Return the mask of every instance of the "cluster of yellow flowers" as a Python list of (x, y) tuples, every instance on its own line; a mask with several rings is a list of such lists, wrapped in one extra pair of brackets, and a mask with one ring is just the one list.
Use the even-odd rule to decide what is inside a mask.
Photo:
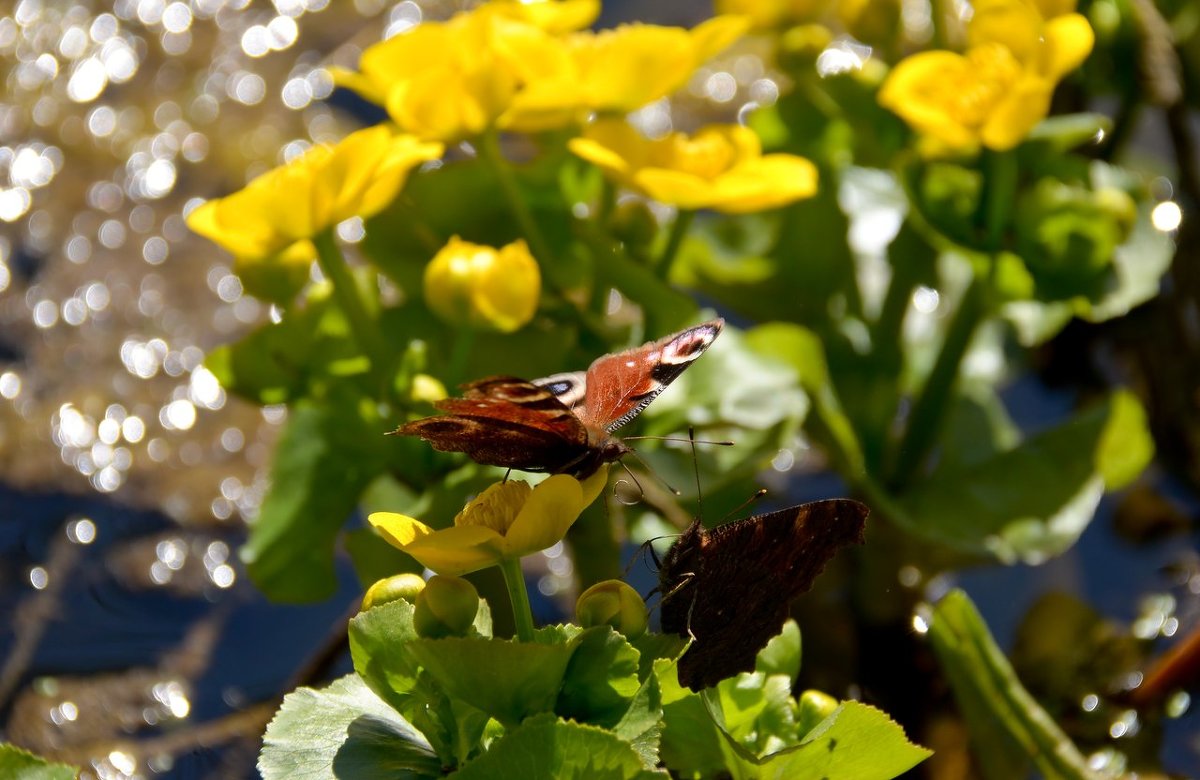
[[(189, 226), (232, 252), (244, 271), (261, 262), (304, 267), (317, 255), (311, 239), (348, 218), (373, 216), (395, 199), (413, 168), (441, 157), (445, 145), (500, 131), (530, 132), (583, 127), (583, 135), (570, 145), (575, 153), (599, 166), (615, 181), (649, 198), (684, 209), (711, 208), (732, 213), (772, 208), (815, 193), (817, 175), (812, 163), (791, 155), (762, 155), (757, 137), (745, 127), (715, 124), (691, 136), (677, 132), (651, 142), (624, 122), (623, 115), (680, 89), (700, 65), (745, 33), (748, 22), (740, 16), (718, 16), (693, 29), (637, 24), (600, 32), (582, 31), (599, 13), (599, 0), (516, 2), (496, 0), (442, 22), (427, 22), (366, 49), (357, 71), (334, 69), (334, 81), (385, 107), (392, 122), (352, 134), (333, 147), (317, 147), (258, 178), (235, 194), (205, 203), (189, 215)], [(498, 250), (453, 238), (430, 263), (425, 280), (426, 300), (433, 312), (451, 324), (509, 332), (524, 326), (536, 314), (541, 278), (537, 262), (523, 241)]]
[(922, 52), (904, 59), (892, 70), (879, 93), (878, 100), (937, 145), (949, 150), (972, 151), (982, 146), (999, 151), (1013, 148), (1048, 114), (1052, 93), (1060, 80), (1084, 61), (1094, 45), (1094, 34), (1086, 19), (1074, 11), (1074, 0), (975, 0), (966, 32), (968, 47), (964, 54), (941, 50)]

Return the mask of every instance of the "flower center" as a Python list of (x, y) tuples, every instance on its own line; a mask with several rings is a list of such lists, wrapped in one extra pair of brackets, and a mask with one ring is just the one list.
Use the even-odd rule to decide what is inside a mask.
[(736, 162), (737, 151), (724, 136), (717, 133), (706, 133), (702, 132), (690, 138), (681, 133), (671, 136), (666, 163), (663, 167), (693, 174), (707, 180), (711, 180), (724, 173)]
[(963, 126), (977, 128), (984, 124), (996, 106), (1011, 89), (1021, 74), (1021, 65), (1006, 46), (996, 43), (988, 43), (971, 48), (967, 53), (965, 66), (956, 74), (947, 74), (947, 79), (931, 82), (933, 100), (946, 107), (948, 113), (959, 121)]
[(477, 525), (486, 526), (504, 536), (528, 498), (533, 489), (525, 482), (518, 480), (494, 484), (469, 503), (455, 519), (455, 526)]

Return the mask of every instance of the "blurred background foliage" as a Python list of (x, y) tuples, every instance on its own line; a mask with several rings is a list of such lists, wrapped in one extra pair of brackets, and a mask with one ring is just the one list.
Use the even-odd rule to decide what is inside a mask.
[[(1200, 14), (1188, 1), (1080, 2), (1096, 43), (1090, 56), (1057, 87), (1049, 115), (1010, 148), (932, 148), (878, 97), (892, 67), (917, 50), (965, 49), (967, 7), (945, 2), (721, 3), (718, 12), (749, 13), (755, 28), (629, 120), (654, 138), (720, 121), (750, 126), (767, 152), (802, 155), (818, 170), (816, 194), (767, 212), (681, 211), (620, 188), (567, 147), (579, 127), (447, 139), (444, 161), (414, 170), (388, 208), (326, 234), (350, 259), (341, 278), (327, 264), (236, 261), (186, 231), (183, 216), (305, 150), (386, 118), (383, 110), (334, 85), (331, 68), (355, 69), (368, 45), (461, 9), (455, 3), (119, 2), (110, 7), (22, 2), (0, 16), (0, 54), (9, 68), (0, 122), (0, 230), (0, 450), (13, 509), (5, 519), (6, 663), (0, 682), (7, 740), (115, 775), (127, 767), (168, 767), (205, 739), (232, 746), (194, 771), (239, 773), (276, 695), (322, 675), (344, 637), (321, 635), (365, 585), (414, 565), (361, 526), (360, 511), (399, 511), (441, 526), (501, 472), (384, 432), (431, 409), (441, 390), (484, 375), (549, 376), (720, 313), (730, 323), (714, 347), (622, 433), (735, 440), (731, 448), (637, 442), (629, 478), (575, 526), (564, 548), (527, 561), (548, 622), (586, 585), (625, 573), (637, 544), (685, 526), (699, 502), (691, 473), (696, 462), (706, 522), (713, 526), (766, 485), (771, 505), (850, 494), (872, 506), (867, 548), (843, 560), (797, 608), (805, 634), (801, 686), (856, 693), (880, 705), (937, 754), (920, 770), (934, 777), (1009, 776), (980, 758), (1004, 753), (985, 736), (1020, 731), (986, 726), (992, 692), (969, 692), (962, 669), (996, 660), (953, 655), (954, 631), (971, 636), (973, 609), (944, 604), (946, 634), (924, 642), (929, 605), (958, 583), (999, 616), (1015, 673), (1097, 771), (1181, 772), (1200, 764), (1185, 669), (1154, 661), (1174, 637), (1195, 629), (1200, 562), (1194, 551), (1200, 444), (1195, 209), (1200, 197), (1196, 151)], [(428, 298), (427, 265), (452, 237), (495, 248), (525, 238), (541, 272), (536, 313), (512, 333), (451, 321)], [(147, 646), (128, 646), (139, 619), (117, 619), (108, 661), (93, 665), (46, 644), (113, 617), (113, 593), (139, 617), (191, 605)], [(220, 638), (239, 623), (291, 619), (270, 602), (325, 604), (275, 664), (263, 639), (242, 647)], [(641, 9), (606, 3), (598, 26), (636, 19), (694, 26), (714, 10), (683, 2)], [(1017, 600), (1018, 583), (1062, 556), (1083, 573)], [(47, 499), (44, 491), (89, 487), (117, 504)], [(256, 660), (248, 680), (222, 676), (214, 658)], [(1100, 515), (1107, 541), (1079, 554), (1075, 545)], [(1141, 568), (1110, 568), (1122, 545)], [(116, 728), (98, 722), (115, 707), (125, 714)], [(1085, 584), (1112, 576), (1098, 598)], [(114, 705), (112, 689), (140, 690)]]

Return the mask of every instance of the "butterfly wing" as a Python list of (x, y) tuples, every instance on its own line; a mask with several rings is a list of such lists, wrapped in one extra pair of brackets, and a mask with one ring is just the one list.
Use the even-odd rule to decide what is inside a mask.
[[(810, 503), (741, 520), (694, 536), (695, 548), (667, 558), (675, 564), (671, 571), (664, 563), (662, 630), (696, 638), (678, 663), (679, 682), (696, 691), (735, 674), (753, 669), (758, 651), (780, 630), (788, 615), (790, 601), (810, 588), (814, 580), (841, 547), (862, 542), (868, 508), (856, 501), (838, 499)], [(668, 576), (679, 583), (666, 582)]]
[(563, 390), (559, 397), (567, 397), (574, 403), (568, 403), (585, 424), (611, 433), (637, 415), (711, 345), (723, 327), (723, 319), (717, 319), (688, 329), (640, 347), (601, 357), (592, 363), (582, 384), (567, 382), (573, 375), (556, 375), (536, 382), (551, 382)]
[(440, 451), (464, 452), (478, 463), (532, 471), (554, 471), (585, 456), (589, 452), (587, 431), (577, 417), (550, 392), (526, 381), (510, 377), (492, 377), (464, 385), (464, 397), (440, 400), (433, 405), (447, 414), (421, 419), (399, 426), (397, 434), (418, 436)]

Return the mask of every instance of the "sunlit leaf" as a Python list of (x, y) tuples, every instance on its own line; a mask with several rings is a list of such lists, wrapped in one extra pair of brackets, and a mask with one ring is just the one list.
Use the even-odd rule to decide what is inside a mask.
[(947, 594), (934, 609), (929, 635), (931, 643), (954, 690), (955, 696), (970, 726), (974, 747), (980, 756), (979, 764), (986, 777), (998, 779), (1025, 775), (1031, 761), (1041, 775), (1051, 780), (1083, 780), (1094, 777), (1085, 758), (1021, 684), (969, 597), (959, 589)]
[(548, 713), (532, 718), (491, 744), (487, 752), (469, 763), (451, 776), (457, 780), (488, 780), (505, 777), (550, 778), (557, 780), (644, 780), (669, 777), (665, 770), (653, 771), (645, 769), (633, 747), (610, 732), (591, 726), (558, 719)]
[(75, 780), (79, 770), (66, 764), (53, 763), (9, 743), (0, 743), (0, 776), (12, 780)]
[(358, 780), (395, 780), (405, 778), (433, 778), (441, 775), (441, 763), (424, 737), (395, 711), (370, 691), (357, 675), (351, 673), (323, 689), (301, 688), (287, 695), (266, 731), (258, 768), (265, 780), (329, 780), (351, 778)]

